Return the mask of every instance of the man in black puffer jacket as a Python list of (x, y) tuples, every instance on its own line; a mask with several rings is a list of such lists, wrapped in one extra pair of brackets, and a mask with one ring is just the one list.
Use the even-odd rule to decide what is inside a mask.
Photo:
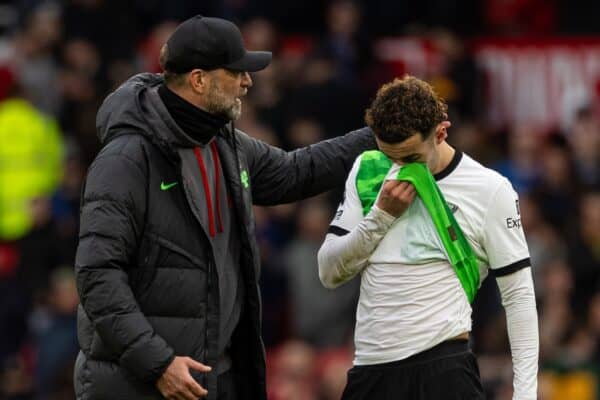
[(240, 99), (253, 83), (247, 71), (256, 71), (269, 65), (270, 53), (245, 51), (238, 28), (228, 21), (197, 16), (181, 24), (168, 41), (161, 56), (165, 74), (142, 74), (132, 77), (106, 99), (98, 112), (97, 127), (103, 148), (89, 169), (82, 199), (80, 239), (76, 259), (77, 284), (81, 300), (78, 315), (78, 333), (81, 349), (75, 368), (75, 392), (78, 400), (106, 399), (266, 399), (264, 347), (260, 335), (259, 255), (255, 239), (252, 205), (272, 205), (300, 200), (342, 184), (357, 154), (376, 145), (368, 128), (288, 153), (245, 135), (231, 124), (241, 113)]

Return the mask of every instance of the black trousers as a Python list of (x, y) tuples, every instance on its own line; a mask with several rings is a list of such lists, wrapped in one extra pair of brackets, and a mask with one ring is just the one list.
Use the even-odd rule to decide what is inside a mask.
[(382, 400), (386, 399), (427, 400), (480, 400), (485, 399), (484, 392), (480, 381), (479, 370), (476, 359), (469, 348), (467, 340), (450, 340), (442, 343), (430, 349), (403, 360), (388, 363), (353, 367), (348, 373), (348, 381), (341, 400)]

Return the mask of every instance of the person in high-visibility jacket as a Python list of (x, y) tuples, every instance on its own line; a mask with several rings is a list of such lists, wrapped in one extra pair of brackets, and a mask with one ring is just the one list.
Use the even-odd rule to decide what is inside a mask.
[(13, 97), (0, 102), (0, 240), (12, 240), (20, 238), (28, 232), (32, 225), (30, 202), (37, 197), (50, 196), (57, 186), (61, 178), (63, 150), (63, 139), (57, 122), (52, 118), (42, 113), (26, 100), (22, 98)]

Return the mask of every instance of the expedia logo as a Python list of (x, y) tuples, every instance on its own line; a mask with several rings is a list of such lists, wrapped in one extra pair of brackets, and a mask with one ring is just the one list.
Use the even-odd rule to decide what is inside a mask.
[(521, 218), (510, 218), (510, 217), (506, 219), (507, 228), (510, 229), (517, 228), (521, 228)]

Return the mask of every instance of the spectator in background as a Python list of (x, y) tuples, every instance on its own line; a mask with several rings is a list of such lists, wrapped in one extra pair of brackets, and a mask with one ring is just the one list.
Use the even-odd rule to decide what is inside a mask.
[(141, 70), (156, 73), (161, 72), (161, 68), (159, 62), (160, 51), (163, 45), (167, 41), (169, 37), (177, 27), (177, 23), (171, 20), (167, 20), (155, 26), (150, 33), (141, 43), (138, 50), (139, 58), (139, 66)]
[(33, 398), (34, 381), (31, 375), (31, 367), (24, 356), (19, 356), (4, 362), (0, 367), (0, 395), (3, 399), (10, 400), (26, 400)]
[(63, 24), (66, 37), (71, 38), (80, 38), (93, 43), (98, 50), (102, 59), (107, 65), (114, 60), (129, 59), (134, 53), (134, 47), (137, 42), (137, 33), (140, 29), (139, 20), (136, 16), (135, 2), (128, 1), (124, 2), (105, 0), (74, 0), (66, 2), (63, 7)]
[(271, 22), (264, 18), (257, 17), (249, 20), (241, 29), (243, 37), (248, 49), (253, 50), (261, 49), (265, 51), (277, 52), (279, 47), (277, 31)]
[(318, 250), (327, 232), (327, 224), (331, 217), (330, 209), (324, 200), (312, 200), (302, 204), (297, 215), (296, 224), (298, 228), (298, 234), (287, 247), (283, 254), (290, 294), (292, 325), (292, 335), (320, 348), (327, 347), (340, 347), (351, 341), (354, 322), (354, 310), (358, 297), (359, 281), (355, 280), (335, 292), (324, 288), (319, 279), (317, 257)]
[(291, 340), (283, 344), (270, 354), (269, 360), (269, 364), (272, 364), (272, 374), (268, 377), (269, 385), (268, 394), (267, 398), (271, 400), (312, 400), (316, 398), (317, 389), (315, 380), (316, 376), (316, 357), (315, 350), (304, 342)]
[(61, 255), (61, 263), (72, 263), (76, 249), (79, 224), (79, 211), (81, 190), (85, 174), (86, 167), (82, 157), (83, 156), (75, 141), (71, 139), (67, 143), (66, 150), (66, 154), (63, 165), (63, 173), (61, 182), (51, 199), (52, 214), (56, 229), (56, 233), (59, 243), (56, 247), (58, 248)]
[(317, 374), (319, 378), (318, 391), (317, 399), (321, 400), (339, 400), (342, 396), (346, 381), (347, 371), (352, 367), (352, 351), (348, 348), (341, 348), (337, 349), (319, 352), (319, 359), (317, 363)]
[(62, 381), (66, 379), (72, 388), (72, 372), (71, 363), (77, 353), (79, 348), (76, 331), (76, 314), (79, 300), (72, 266), (58, 268), (53, 272), (50, 281), (50, 290), (48, 294), (47, 306), (37, 311), (33, 316), (34, 332), (36, 339), (38, 354), (36, 368), (37, 399), (52, 399), (56, 392), (63, 390), (64, 385)]
[(545, 266), (540, 275), (540, 279), (542, 288), (540, 300), (540, 317), (539, 321), (540, 327), (540, 349), (541, 359), (545, 361), (553, 360), (560, 356), (562, 341), (571, 328), (575, 317), (571, 311), (571, 301), (573, 294), (576, 289), (574, 285), (573, 275), (568, 264), (562, 258), (551, 262)]
[(34, 306), (44, 302), (48, 293), (49, 280), (52, 270), (65, 260), (61, 259), (61, 243), (57, 243), (58, 236), (51, 211), (50, 197), (37, 197), (30, 202), (30, 210), (32, 221), (32, 228), (16, 242), (19, 253), (19, 261), (16, 276), (20, 283), (27, 288)]
[(481, 160), (482, 164), (487, 165), (497, 156), (489, 144), (489, 134), (485, 129), (482, 124), (474, 120), (464, 119), (457, 123), (453, 123), (453, 134), (451, 138), (449, 138), (449, 143), (468, 154), (472, 154), (475, 159)]
[(438, 51), (441, 58), (440, 63), (432, 63), (438, 67), (428, 78), (429, 82), (440, 95), (447, 100), (450, 115), (459, 115), (463, 118), (472, 119), (476, 118), (482, 106), (481, 95), (483, 78), (472, 55), (466, 51), (464, 42), (451, 32), (447, 30), (434, 30), (430, 35), (434, 48)]
[[(269, 68), (257, 72), (253, 74), (253, 79), (255, 83), (253, 90), (249, 93), (247, 98), (249, 103), (254, 105), (257, 120), (266, 125), (276, 134), (279, 133), (278, 140), (280, 144), (284, 144), (285, 140), (281, 135), (285, 128), (282, 109), (284, 80), (282, 76), (282, 56), (275, 58)], [(274, 52), (280, 52), (280, 46), (278, 33), (271, 22), (263, 18), (254, 18), (249, 21), (242, 27), (242, 31), (247, 47), (251, 50), (262, 49)]]
[(16, 33), (12, 41), (12, 53), (4, 62), (9, 64), (15, 72), (24, 96), (32, 102), (40, 111), (57, 117), (61, 108), (62, 97), (59, 84), (59, 67), (54, 55), (62, 35), (61, 11), (57, 4), (50, 2), (41, 2), (26, 16), (24, 27)]
[[(261, 259), (261, 269), (260, 284), (263, 307), (263, 321), (262, 328), (263, 340), (267, 349), (280, 344), (288, 338), (290, 331), (289, 326), (291, 317), (289, 313), (289, 292), (288, 283), (281, 255), (281, 250), (293, 235), (293, 215), (296, 207), (286, 205), (273, 207), (254, 207), (256, 225), (257, 241), (259, 247)], [(281, 208), (286, 215), (281, 215)], [(279, 229), (285, 229), (284, 233)]]
[(572, 232), (569, 236), (569, 259), (574, 277), (576, 290), (574, 291), (575, 299), (574, 305), (579, 315), (586, 312), (589, 302), (593, 296), (600, 288), (600, 192), (590, 192), (582, 196), (578, 206), (578, 216), (569, 213), (569, 218), (574, 218)]
[(309, 117), (298, 117), (291, 120), (289, 124), (288, 129), (285, 135), (285, 142), (288, 148), (292, 148), (292, 149), (306, 146), (324, 139), (324, 134), (323, 129), (317, 121)]
[(101, 57), (97, 47), (93, 42), (82, 38), (71, 38), (64, 42), (61, 53), (61, 64), (60, 83), (63, 96), (63, 105), (61, 109), (60, 119), (61, 125), (77, 142), (82, 152), (82, 158), (87, 165), (91, 162), (99, 147), (95, 131), (95, 114), (99, 104), (98, 95), (108, 87), (98, 84), (102, 78), (101, 70), (102, 68)]
[(279, 139), (269, 125), (264, 124), (263, 122), (259, 120), (255, 107), (252, 102), (246, 102), (244, 113), (237, 121), (236, 127), (244, 131), (253, 132), (253, 137), (273, 146), (280, 146)]
[(508, 134), (508, 149), (506, 158), (502, 159), (494, 164), (493, 168), (506, 177), (513, 183), (516, 191), (520, 194), (528, 193), (536, 186), (542, 169), (539, 164), (539, 151), (542, 140), (535, 127), (525, 124), (521, 124), (513, 127)]
[(286, 89), (291, 90), (297, 89), (304, 84), (303, 71), (306, 61), (309, 55), (314, 49), (315, 43), (310, 37), (295, 35), (283, 38), (279, 50), (279, 59), (275, 65), (278, 66), (278, 74), (277, 78)]
[[(19, 249), (17, 245), (13, 243), (4, 243), (0, 241), (0, 375), (6, 367), (12, 369), (13, 360), (17, 359), (17, 354), (26, 341), (28, 332), (27, 323), (28, 314), (31, 309), (31, 294), (23, 284), (17, 279), (16, 275), (19, 264)], [(0, 393), (2, 393), (2, 387), (0, 384)]]
[(589, 308), (587, 322), (587, 326), (593, 336), (596, 343), (596, 347), (594, 357), (594, 362), (598, 365), (600, 365), (600, 292), (596, 292), (592, 298), (589, 304)]
[(576, 175), (578, 180), (584, 185), (590, 188), (598, 188), (600, 184), (600, 122), (598, 117), (590, 107), (580, 110), (576, 116), (571, 130), (565, 135), (575, 157), (573, 161)]
[(0, 146), (0, 206), (0, 240), (14, 240), (23, 236), (32, 228), (33, 220), (30, 210), (30, 201), (38, 197), (49, 196), (58, 185), (61, 174), (63, 143), (61, 131), (56, 121), (51, 117), (42, 113), (29, 101), (22, 97), (22, 92), (16, 84), (12, 90), (12, 95), (0, 103), (0, 143), (10, 144)]
[(368, 48), (365, 36), (361, 30), (362, 23), (362, 14), (359, 3), (353, 0), (337, 0), (330, 3), (328, 7), (326, 21), (327, 31), (324, 38), (319, 42), (318, 51), (331, 55), (335, 68), (334, 79), (345, 86), (349, 86), (355, 85), (360, 76), (361, 71), (369, 57), (367, 53)]
[[(309, 116), (317, 121), (328, 134), (328, 137), (333, 137), (361, 125), (361, 118), (364, 108), (363, 101), (364, 97), (358, 87), (337, 81), (335, 75), (335, 61), (330, 54), (323, 52), (316, 52), (311, 54), (301, 72), (300, 86), (294, 89), (285, 97), (283, 106), (284, 118), (290, 121), (300, 117)], [(342, 114), (345, 118), (339, 118)]]
[(573, 159), (571, 151), (566, 145), (563, 138), (559, 136), (552, 136), (547, 138), (544, 147), (536, 150), (539, 155), (539, 165), (540, 175), (532, 194), (539, 204), (543, 216), (553, 226), (560, 230), (567, 230), (574, 221), (570, 213), (565, 213), (565, 210), (577, 210), (577, 196), (580, 186), (573, 169)]

